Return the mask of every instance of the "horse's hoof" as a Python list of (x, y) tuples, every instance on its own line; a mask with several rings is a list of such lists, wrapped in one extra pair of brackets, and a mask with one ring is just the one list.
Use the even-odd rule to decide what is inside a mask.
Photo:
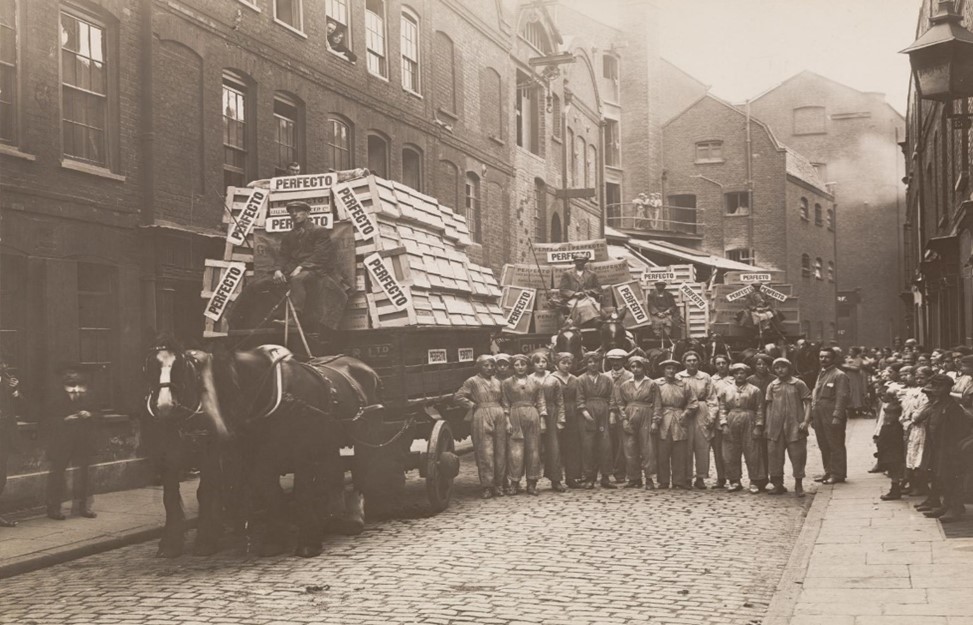
[(295, 554), (297, 557), (308, 558), (315, 557), (321, 554), (323, 550), (321, 544), (316, 545), (306, 545), (300, 546), (296, 549)]

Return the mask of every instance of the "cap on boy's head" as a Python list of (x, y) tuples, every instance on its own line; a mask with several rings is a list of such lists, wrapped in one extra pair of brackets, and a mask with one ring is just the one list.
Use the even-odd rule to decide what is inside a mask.
[(311, 209), (309, 204), (305, 202), (301, 201), (296, 201), (290, 202), (286, 205), (287, 212), (292, 214), (292, 213), (300, 211), (303, 212), (310, 212)]

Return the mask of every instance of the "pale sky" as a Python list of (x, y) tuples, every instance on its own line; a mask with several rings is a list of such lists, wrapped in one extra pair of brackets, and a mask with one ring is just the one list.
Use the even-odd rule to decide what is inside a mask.
[(914, 42), (921, 0), (655, 0), (660, 9), (659, 30), (661, 55), (712, 88), (714, 94), (735, 103), (754, 97), (803, 70), (810, 70), (859, 90), (885, 92), (887, 101), (898, 111), (905, 113), (910, 72), (907, 56), (897, 53)]

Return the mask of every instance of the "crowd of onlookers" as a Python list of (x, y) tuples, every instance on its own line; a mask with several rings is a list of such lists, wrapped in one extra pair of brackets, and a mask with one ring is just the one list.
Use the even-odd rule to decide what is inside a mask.
[(973, 470), (973, 350), (964, 346), (947, 349), (938, 348), (926, 353), (911, 338), (898, 352), (889, 349), (870, 354), (864, 366), (871, 374), (877, 418), (874, 434), (877, 461), (871, 472), (886, 472), (891, 480), (891, 488), (882, 500), (897, 500), (906, 495), (925, 496), (915, 507), (927, 516), (946, 522), (956, 521), (964, 515), (965, 482)]

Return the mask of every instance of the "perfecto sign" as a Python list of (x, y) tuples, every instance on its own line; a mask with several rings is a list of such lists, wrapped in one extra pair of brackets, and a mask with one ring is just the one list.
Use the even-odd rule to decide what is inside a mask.
[(753, 291), (753, 286), (747, 286), (731, 293), (726, 296), (726, 301), (732, 302), (741, 299), (746, 296)]
[(590, 261), (595, 258), (595, 249), (585, 249), (579, 250), (556, 250), (547, 252), (547, 262), (552, 264), (573, 262), (576, 258), (585, 258)]
[[(281, 232), (289, 232), (292, 228), (291, 218), (287, 215), (283, 216), (268, 216), (265, 222), (265, 230), (270, 233)], [(329, 212), (327, 213), (309, 214), (308, 219), (314, 224), (328, 229), (332, 229), (334, 224), (333, 215)]]
[(763, 286), (762, 292), (773, 299), (777, 300), (779, 302), (785, 302), (788, 298), (785, 294), (769, 287)]
[(645, 272), (645, 281), (652, 283), (659, 281), (671, 282), (676, 280), (676, 273), (667, 270), (659, 271), (652, 271), (650, 270)]
[(394, 275), (388, 268), (381, 257), (378, 253), (374, 253), (364, 259), (364, 263), (375, 281), (380, 285), (384, 292), (397, 310), (401, 310), (407, 307), (409, 303), (409, 297), (397, 281)]
[(320, 191), (327, 192), (337, 181), (337, 174), (331, 173), (321, 174), (278, 177), (272, 178), (270, 182), (270, 188), (271, 192)]
[(250, 234), (262, 211), (266, 205), (269, 194), (264, 189), (254, 188), (250, 193), (239, 216), (230, 225), (226, 241), (235, 246), (240, 246), (244, 244), (248, 235)]
[(706, 309), (706, 300), (700, 295), (694, 291), (692, 289), (687, 283), (682, 283), (679, 288), (679, 290), (685, 300), (690, 302), (700, 309)]
[(223, 314), (229, 302), (232, 295), (238, 287), (244, 276), (246, 268), (245, 263), (239, 262), (234, 262), (229, 265), (223, 274), (219, 283), (208, 303), (204, 315), (214, 321), (219, 321)]
[(335, 194), (337, 199), (345, 210), (350, 220), (362, 239), (367, 240), (373, 238), (376, 230), (376, 226), (355, 194), (349, 186), (345, 186), (336, 190)]
[(738, 276), (741, 283), (770, 282), (773, 276), (769, 273), (743, 273)]
[(508, 315), (506, 322), (508, 327), (515, 328), (520, 324), (524, 316), (531, 308), (536, 293), (534, 289), (524, 288), (521, 292)]
[(628, 309), (632, 316), (632, 320), (636, 326), (648, 323), (650, 321), (648, 313), (632, 286), (632, 282), (613, 286), (617, 295)]

